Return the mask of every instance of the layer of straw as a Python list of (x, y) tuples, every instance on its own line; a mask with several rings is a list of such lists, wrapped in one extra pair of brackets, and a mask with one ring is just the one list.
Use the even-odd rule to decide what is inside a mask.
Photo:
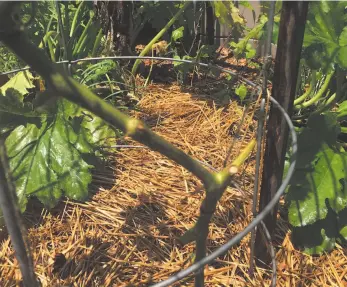
[[(114, 149), (114, 154), (110, 159), (110, 166), (114, 173), (95, 172), (93, 187), (101, 187), (89, 202), (81, 203), (67, 201), (52, 212), (43, 211), (39, 215), (32, 210), (26, 214), (28, 221), (32, 221), (32, 226), (29, 230), (29, 239), (32, 248), (36, 273), (43, 286), (146, 286), (166, 278), (193, 263), (194, 243), (182, 247), (177, 238), (193, 226), (199, 214), (199, 207), (204, 195), (199, 180), (182, 168), (158, 153), (145, 148)], [(159, 134), (197, 159), (207, 163), (217, 169), (221, 169), (233, 136), (244, 110), (233, 100), (226, 106), (218, 105), (213, 99), (202, 92), (193, 94), (183, 91), (178, 86), (150, 85), (139, 104), (141, 111), (132, 114), (142, 119)], [(275, 237), (278, 265), (278, 286), (347, 286), (346, 263), (346, 251), (339, 247), (329, 255), (314, 259), (295, 250), (290, 241), (288, 226), (283, 220), (279, 220), (279, 226)], [(252, 218), (251, 211), (254, 176), (254, 155), (235, 178), (240, 190), (229, 187), (222, 198), (210, 227), (208, 246), (209, 252), (226, 242), (247, 225)], [(205, 269), (206, 286), (268, 286), (271, 279), (271, 271), (258, 268), (254, 278), (249, 277), (249, 235), (244, 240)], [(9, 239), (4, 239), (0, 247), (0, 286), (16, 286), (20, 280), (19, 268)], [(256, 124), (248, 114), (242, 130), (249, 126), (249, 131), (244, 141), (236, 140), (229, 162), (235, 157), (242, 146), (253, 136)], [(194, 286), (192, 277), (175, 285), (177, 286)], [(139, 146), (136, 142), (122, 138), (118, 143)], [(111, 189), (104, 187), (113, 182)]]

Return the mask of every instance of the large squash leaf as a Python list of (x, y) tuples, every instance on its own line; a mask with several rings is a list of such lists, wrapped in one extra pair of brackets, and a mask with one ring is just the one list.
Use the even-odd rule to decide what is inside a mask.
[(304, 45), (306, 52), (303, 54), (310, 64), (311, 60), (312, 48), (320, 50), (319, 53), (320, 57), (316, 63), (319, 67), (328, 68), (333, 63), (337, 63), (341, 68), (346, 69), (347, 67), (346, 50), (347, 43), (346, 39), (345, 14), (345, 10), (346, 4), (342, 1), (325, 1), (313, 2), (310, 6), (304, 40)]
[(20, 72), (7, 83), (0, 88), (0, 135), (6, 134), (6, 144), (10, 166), (15, 183), (21, 209), (24, 212), (29, 197), (35, 196), (48, 208), (54, 207), (63, 196), (76, 200), (85, 200), (88, 194), (88, 186), (92, 179), (91, 170), (98, 156), (102, 155), (98, 147), (112, 143), (115, 137), (115, 132), (103, 120), (70, 101), (51, 95), (49, 90), (36, 94), (35, 99), (31, 100), (26, 97), (30, 89), (34, 87), (33, 82), (34, 78), (30, 72)]
[(291, 202), (289, 209), (289, 217), (290, 223), (294, 226), (305, 226), (326, 218), (329, 205), (336, 213), (345, 208), (347, 204), (347, 190), (345, 187), (345, 182), (347, 174), (347, 153), (336, 151), (324, 145), (316, 156), (314, 161), (311, 165), (311, 168), (298, 170), (290, 187), (288, 196)]
[[(337, 238), (344, 237), (345, 228), (347, 221), (341, 221), (339, 214), (343, 213), (347, 205), (347, 153), (341, 150), (337, 142), (337, 137), (340, 128), (337, 122), (337, 116), (331, 113), (320, 115), (314, 115), (309, 118), (307, 127), (302, 132), (299, 136), (298, 141), (299, 150), (298, 155), (297, 167), (292, 179), (286, 196), (286, 200), (289, 206), (289, 223), (294, 226), (293, 235), (294, 243), (304, 247), (306, 252), (312, 254), (318, 254), (324, 251), (331, 250), (335, 243)], [(313, 234), (316, 234), (314, 240), (312, 239)]]
[(31, 102), (24, 102), (24, 96), (28, 93), (28, 89), (34, 87), (32, 82), (34, 78), (31, 73), (27, 71), (28, 72), (21, 72), (12, 78), (4, 85), (0, 89), (0, 134), (7, 132), (22, 124), (31, 123), (40, 124), (40, 113), (34, 111)]
[(20, 125), (25, 124), (29, 122), (40, 126), (40, 113), (34, 111), (32, 106), (30, 102), (23, 103), (23, 97), (17, 90), (13, 89), (6, 89), (6, 95), (0, 94), (0, 135), (11, 130)]
[(102, 137), (114, 136), (114, 132), (101, 119), (83, 111), (80, 107), (64, 99), (60, 99), (50, 105), (46, 110), (51, 112), (43, 115), (41, 126), (29, 124), (19, 126), (5, 139), (12, 172), (15, 181), (17, 193), (22, 211), (24, 212), (28, 197), (35, 196), (48, 208), (55, 206), (63, 195), (75, 200), (85, 200), (88, 194), (88, 186), (92, 179), (91, 172), (93, 166), (85, 161), (84, 155), (88, 154), (95, 156), (95, 150), (103, 141)]
[(1, 94), (5, 94), (7, 89), (15, 89), (23, 96), (28, 93), (28, 89), (34, 88), (35, 86), (33, 83), (34, 78), (32, 74), (28, 71), (22, 71), (20, 72), (19, 72), (0, 88), (0, 92)]

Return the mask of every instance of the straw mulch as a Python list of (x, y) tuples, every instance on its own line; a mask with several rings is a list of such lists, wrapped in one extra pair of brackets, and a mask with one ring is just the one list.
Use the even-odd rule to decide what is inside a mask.
[[(101, 188), (87, 203), (66, 202), (54, 212), (42, 211), (39, 222), (28, 230), (37, 275), (44, 286), (146, 286), (164, 279), (193, 263), (194, 243), (181, 247), (177, 238), (193, 226), (199, 214), (199, 207), (204, 195), (199, 188), (200, 181), (184, 169), (158, 153), (145, 148), (124, 148), (115, 150), (109, 162), (115, 174), (96, 172), (94, 186), (113, 183), (112, 188)], [(151, 85), (138, 105), (143, 110), (132, 114), (142, 119), (159, 134), (194, 157), (218, 169), (222, 168), (234, 132), (243, 114), (243, 109), (234, 101), (227, 106), (220, 106), (207, 96), (182, 92), (178, 86)], [(291, 244), (285, 222), (280, 220), (276, 239), (278, 275), (278, 286), (347, 286), (346, 251), (339, 248), (329, 255), (314, 259), (295, 250)], [(222, 198), (210, 227), (208, 246), (209, 252), (226, 242), (250, 222), (254, 176), (254, 154), (234, 180), (240, 189), (228, 188)], [(268, 286), (271, 279), (271, 271), (258, 268), (253, 279), (248, 275), (249, 261), (249, 235), (244, 240), (205, 269), (206, 286)], [(6, 239), (2, 242), (0, 250), (0, 286), (15, 286), (21, 277), (10, 241)], [(249, 130), (244, 139), (235, 142), (230, 162), (253, 135), (256, 124), (248, 114), (242, 130), (249, 126)], [(194, 286), (192, 277), (180, 282), (175, 286)], [(121, 139), (120, 144), (139, 145), (129, 139)], [(35, 218), (34, 213), (27, 213), (27, 218)]]

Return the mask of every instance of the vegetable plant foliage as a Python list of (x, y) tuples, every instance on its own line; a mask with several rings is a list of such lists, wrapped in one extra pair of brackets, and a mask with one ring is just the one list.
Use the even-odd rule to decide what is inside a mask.
[(309, 19), (306, 28), (304, 41), (305, 51), (304, 55), (308, 65), (314, 69), (321, 67), (325, 68), (335, 61), (341, 68), (347, 68), (347, 16), (345, 13), (345, 7), (346, 5), (344, 1), (320, 1), (311, 3), (308, 17)]
[(328, 113), (319, 115), (313, 115), (309, 118), (307, 126), (300, 135), (298, 140), (299, 150), (297, 158), (297, 167), (287, 194), (287, 202), (289, 205), (289, 221), (294, 228), (293, 233), (294, 242), (300, 246), (305, 248), (308, 253), (315, 254), (330, 250), (334, 245), (337, 239), (347, 239), (347, 223), (346, 216), (341, 216), (346, 213), (347, 199), (347, 154), (336, 141), (340, 130), (337, 120), (337, 115), (333, 113)]
[[(1, 89), (0, 104), (1, 109), (0, 116), (2, 120), (1, 131), (7, 133), (6, 144), (12, 172), (16, 186), (17, 193), (22, 211), (25, 210), (28, 197), (35, 196), (47, 207), (54, 207), (63, 195), (76, 200), (84, 200), (88, 194), (88, 186), (92, 178), (91, 174), (92, 164), (86, 155), (96, 156), (99, 145), (108, 143), (110, 138), (115, 137), (114, 130), (110, 128), (99, 118), (90, 113), (85, 111), (75, 104), (63, 98), (54, 98), (48, 102), (41, 99), (52, 98), (49, 94), (49, 90), (37, 95), (33, 101), (26, 100), (28, 94), (25, 87), (31, 87), (30, 83), (33, 78), (28, 71), (26, 78), (19, 74), (15, 77), (18, 81), (12, 81), (13, 87), (8, 85)], [(21, 88), (17, 91), (17, 85)]]

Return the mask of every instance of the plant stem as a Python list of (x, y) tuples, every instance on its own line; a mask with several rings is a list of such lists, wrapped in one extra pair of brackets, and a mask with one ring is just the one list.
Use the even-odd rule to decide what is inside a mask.
[(70, 32), (70, 37), (71, 39), (76, 29), (77, 24), (78, 20), (79, 15), (80, 17), (81, 10), (84, 5), (85, 2), (83, 1), (82, 0), (79, 4), (79, 5), (73, 19)]
[(87, 38), (88, 31), (90, 27), (92, 24), (95, 13), (92, 11), (90, 11), (90, 17), (83, 31), (81, 36), (80, 36), (76, 45), (72, 53), (75, 57), (80, 50), (83, 45), (82, 45), (85, 40), (86, 36)]
[[(140, 54), (139, 56), (144, 56), (148, 54), (151, 49), (154, 43), (155, 44), (164, 34), (174, 23), (188, 6), (190, 5), (191, 1), (185, 1), (184, 5), (180, 8), (180, 9), (174, 16), (164, 27), (146, 46)], [(142, 60), (141, 59), (137, 59), (134, 64), (132, 70), (132, 74), (135, 76), (137, 72), (138, 68), (139, 65)]]
[[(147, 87), (152, 71), (154, 63), (154, 61), (152, 58), (151, 63), (150, 70), (144, 85), (144, 87)], [(152, 48), (152, 57), (154, 57), (154, 51)]]
[[(56, 11), (58, 16), (58, 21), (59, 33), (61, 37), (63, 48), (64, 49), (63, 54), (63, 60), (68, 60), (67, 47), (67, 43), (65, 35), (64, 27), (63, 25), (61, 12), (59, 4), (59, 0), (55, 0)], [(65, 64), (63, 65), (66, 72), (68, 71), (67, 66), (67, 64)]]
[(302, 95), (296, 99), (295, 98), (294, 105), (295, 106), (296, 106), (303, 102), (307, 97), (311, 95), (312, 91), (316, 84), (316, 77), (317, 73), (316, 70), (312, 70), (312, 76), (310, 85), (306, 92)]
[[(182, 240), (183, 243), (187, 243), (191, 241), (196, 240), (196, 251), (195, 262), (198, 262), (206, 256), (206, 243), (209, 231), (209, 225), (212, 217), (216, 209), (217, 204), (223, 193), (229, 184), (232, 177), (249, 156), (254, 148), (256, 144), (256, 140), (252, 139), (246, 147), (238, 156), (233, 162), (230, 167), (225, 168), (220, 172), (214, 174), (215, 178), (216, 185), (207, 188), (206, 198), (204, 199), (200, 208), (200, 215), (196, 224), (193, 229), (193, 232), (187, 232), (188, 236)], [(204, 272), (202, 268), (196, 275), (195, 280), (195, 287), (203, 286), (204, 280)]]
[(92, 52), (91, 56), (94, 57), (95, 57), (98, 50), (100, 46), (100, 44), (103, 34), (102, 28), (100, 28), (95, 41)]
[(306, 108), (314, 104), (320, 100), (326, 91), (329, 85), (330, 81), (333, 76), (335, 72), (336, 71), (331, 71), (327, 76), (321, 88), (313, 98), (312, 98), (308, 101), (301, 104), (295, 105), (294, 108), (295, 110), (299, 110), (303, 108)]

